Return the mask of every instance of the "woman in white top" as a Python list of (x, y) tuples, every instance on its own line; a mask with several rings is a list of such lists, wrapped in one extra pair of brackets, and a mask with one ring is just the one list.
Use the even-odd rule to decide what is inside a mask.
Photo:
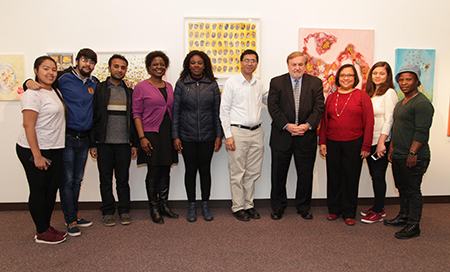
[(29, 186), (29, 210), (36, 227), (35, 243), (57, 244), (65, 241), (66, 232), (56, 230), (50, 225), (50, 221), (61, 177), (62, 151), (65, 145), (65, 105), (58, 90), (53, 89), (52, 85), (57, 77), (57, 68), (56, 63), (50, 56), (41, 56), (35, 60), (34, 67), (37, 82), (44, 87), (39, 90), (29, 90), (21, 97), (21, 105), (23, 117), (23, 127), (17, 140), (16, 149), (17, 155), (25, 170)]
[(387, 62), (381, 61), (373, 65), (369, 73), (365, 91), (371, 98), (373, 106), (375, 123), (374, 124), (373, 138), (371, 152), (371, 156), (367, 157), (367, 161), (373, 185), (374, 195), (374, 206), (368, 210), (360, 213), (364, 218), (360, 220), (365, 223), (374, 223), (382, 221), (386, 214), (384, 210), (384, 203), (386, 191), (386, 182), (385, 175), (388, 163), (386, 153), (389, 148), (391, 135), (391, 130), (393, 122), (393, 111), (398, 99), (397, 93), (394, 89), (392, 70), (390, 66)]

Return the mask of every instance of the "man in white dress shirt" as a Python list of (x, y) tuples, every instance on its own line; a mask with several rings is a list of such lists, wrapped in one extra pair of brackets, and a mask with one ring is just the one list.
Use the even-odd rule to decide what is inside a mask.
[(220, 110), (220, 117), (223, 129), (226, 139), (226, 147), (228, 154), (228, 164), (230, 179), (230, 183), (232, 202), (232, 212), (237, 219), (243, 221), (248, 221), (251, 219), (259, 219), (260, 215), (254, 208), (254, 182), (260, 177), (262, 166), (264, 150), (264, 132), (261, 126), (262, 118), (261, 120), (262, 103), (267, 104), (267, 98), (268, 92), (264, 90), (262, 83), (252, 75), (257, 68), (259, 59), (258, 54), (253, 50), (245, 50), (240, 57), (241, 65), (241, 73), (230, 78), (226, 82), (222, 94)]

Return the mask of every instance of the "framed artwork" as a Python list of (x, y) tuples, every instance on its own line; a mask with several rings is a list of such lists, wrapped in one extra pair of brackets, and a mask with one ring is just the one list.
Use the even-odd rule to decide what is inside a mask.
[[(205, 52), (211, 59), (214, 75), (219, 78), (226, 78), (240, 72), (240, 56), (242, 52), (248, 49), (252, 49), (259, 53), (260, 47), (260, 19), (256, 18), (245, 18), (241, 19), (223, 18), (185, 18), (185, 55), (193, 50), (197, 50)], [(260, 75), (260, 67), (254, 73), (259, 77)]]
[(145, 56), (151, 51), (145, 52), (119, 52), (96, 52), (98, 60), (94, 70), (92, 74), (96, 77), (101, 81), (105, 81), (110, 74), (108, 70), (108, 62), (111, 56), (115, 54), (119, 54), (125, 57), (128, 61), (128, 67), (126, 75), (124, 79), (130, 81), (134, 86), (141, 81), (149, 77), (148, 73), (145, 66)]
[(56, 62), (57, 64), (58, 71), (61, 71), (74, 66), (74, 54), (72, 53), (48, 53), (48, 56), (52, 57)]
[(24, 55), (0, 55), (0, 100), (19, 100), (24, 92), (22, 86), (25, 76), (24, 59)]
[[(395, 49), (395, 75), (399, 70), (403, 66), (409, 64), (415, 64), (420, 67), (421, 71), (421, 86), (419, 86), (419, 91), (426, 95), (428, 99), (432, 102), (433, 96), (434, 76), (435, 62), (435, 58), (436, 50), (432, 49)], [(399, 87), (395, 81), (396, 90), (401, 100), (404, 96)]]
[(374, 41), (374, 30), (333, 29), (303, 28), (299, 28), (299, 50), (307, 55), (308, 59), (307, 64), (307, 73), (319, 77), (323, 83), (325, 97), (336, 90), (335, 77), (338, 70), (343, 64), (353, 64), (356, 68), (360, 79), (360, 83), (357, 87), (361, 89), (365, 89), (365, 84), (370, 68), (373, 63)]

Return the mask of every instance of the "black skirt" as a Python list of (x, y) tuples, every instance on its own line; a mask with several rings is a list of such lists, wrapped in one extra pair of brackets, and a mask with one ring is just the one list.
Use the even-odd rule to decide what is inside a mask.
[(153, 148), (152, 153), (149, 157), (140, 147), (138, 151), (138, 155), (137, 164), (148, 164), (154, 166), (164, 166), (171, 165), (174, 163), (178, 163), (178, 152), (174, 149), (173, 142), (171, 135), (171, 122), (170, 117), (168, 112), (166, 111), (165, 115), (159, 129), (159, 132), (144, 132), (145, 136), (150, 142)]

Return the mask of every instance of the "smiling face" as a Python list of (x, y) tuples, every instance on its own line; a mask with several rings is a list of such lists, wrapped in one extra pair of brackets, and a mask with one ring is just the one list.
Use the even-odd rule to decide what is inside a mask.
[(194, 78), (198, 79), (203, 77), (205, 66), (203, 59), (198, 55), (195, 55), (190, 58), (189, 67), (189, 68), (191, 75), (191, 77)]
[(375, 68), (372, 73), (372, 80), (376, 87), (378, 87), (382, 84), (386, 82), (388, 75), (386, 68), (382, 66)]
[(75, 69), (82, 78), (85, 78), (90, 76), (95, 67), (96, 62), (86, 57), (82, 57), (78, 60), (76, 60), (76, 69)]
[(288, 67), (289, 73), (293, 79), (299, 79), (302, 77), (306, 70), (306, 65), (305, 56), (298, 56), (288, 60)]
[(256, 56), (257, 55), (251, 54), (245, 54), (241, 62), (241, 68), (242, 74), (247, 76), (251, 76), (256, 69), (257, 69), (258, 63)]
[(111, 60), (111, 66), (108, 67), (108, 69), (111, 75), (111, 78), (120, 81), (125, 77), (127, 70), (127, 64), (124, 60), (117, 58)]
[(339, 76), (339, 83), (341, 86), (341, 90), (345, 91), (350, 90), (352, 89), (355, 82), (355, 76), (356, 76), (352, 68), (351, 67), (347, 67), (343, 69), (342, 69)]
[(399, 86), (402, 92), (404, 93), (405, 97), (407, 97), (411, 95), (415, 95), (418, 91), (418, 89), (419, 81), (414, 73), (409, 72), (405, 72), (401, 74), (400, 75), (398, 81)]
[(33, 69), (37, 77), (39, 83), (43, 85), (47, 89), (51, 89), (51, 85), (53, 84), (56, 79), (57, 73), (57, 68), (54, 62), (50, 60), (44, 60), (37, 69)]
[(151, 77), (158, 78), (162, 78), (164, 75), (166, 71), (166, 65), (162, 57), (155, 57), (148, 68), (149, 73)]

